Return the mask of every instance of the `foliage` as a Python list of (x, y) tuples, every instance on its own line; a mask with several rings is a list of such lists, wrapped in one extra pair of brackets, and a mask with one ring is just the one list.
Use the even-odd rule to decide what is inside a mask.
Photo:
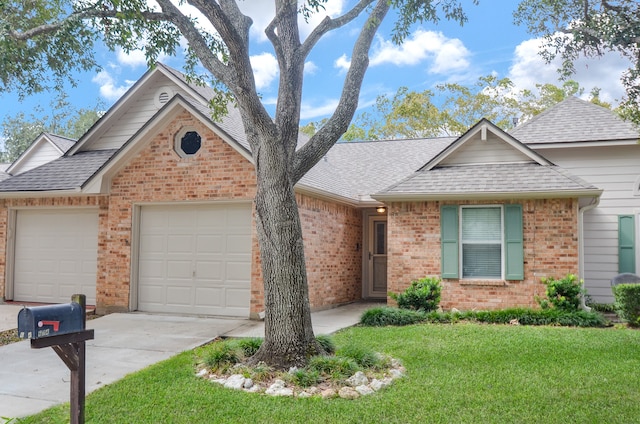
[(239, 349), (241, 351), (242, 357), (247, 358), (253, 356), (257, 351), (262, 344), (264, 339), (257, 337), (251, 338), (242, 338), (231, 340), (229, 342), (230, 347), (235, 350)]
[(320, 374), (317, 370), (313, 369), (297, 369), (289, 374), (289, 378), (297, 385), (303, 387), (309, 387), (313, 386), (317, 384), (321, 381)]
[[(562, 87), (551, 84), (536, 84), (536, 90), (522, 90), (516, 93), (512, 81), (507, 78), (499, 79), (493, 75), (481, 76), (471, 87), (453, 83), (438, 84), (434, 89), (421, 92), (409, 91), (408, 87), (401, 87), (391, 98), (385, 94), (378, 96), (374, 110), (359, 114), (341, 139), (347, 141), (434, 137), (446, 135), (461, 135), (479, 120), (485, 117), (504, 130), (512, 128), (516, 120), (525, 121), (540, 113), (570, 96), (584, 94), (584, 89), (576, 82), (571, 80), (563, 82)], [(312, 136), (325, 122), (308, 123), (301, 131)], [(599, 89), (594, 87), (591, 92), (590, 102), (610, 108), (612, 106), (599, 100)]]
[(45, 132), (65, 137), (74, 140), (79, 138), (101, 117), (103, 105), (99, 101), (93, 109), (76, 109), (71, 106), (66, 99), (66, 95), (61, 95), (50, 104), (51, 115), (47, 115), (41, 106), (37, 106), (34, 111), (27, 117), (22, 111), (13, 116), (6, 116), (2, 122), (2, 137), (4, 141), (4, 150), (0, 156), (0, 161), (7, 163), (13, 162), (35, 141), (38, 136)]
[(547, 299), (536, 299), (543, 309), (549, 308), (550, 305), (559, 310), (572, 311), (579, 311), (581, 304), (581, 297), (584, 293), (583, 284), (582, 280), (578, 280), (574, 274), (569, 274), (563, 278), (558, 280), (552, 277), (542, 278), (541, 282), (546, 285), (546, 293)]
[(632, 64), (620, 78), (626, 88), (626, 96), (620, 106), (622, 116), (640, 124), (640, 45), (637, 40), (640, 29), (640, 3), (634, 0), (591, 1), (587, 0), (521, 0), (514, 14), (515, 23), (526, 26), (529, 32), (543, 37), (544, 43), (541, 55), (549, 62), (559, 56), (563, 64), (559, 70), (564, 78), (574, 73), (576, 60), (582, 56), (593, 57), (601, 56), (610, 51), (617, 51), (630, 60)]
[(362, 368), (353, 359), (339, 356), (315, 356), (310, 359), (307, 368), (310, 371), (315, 371), (323, 376), (338, 380), (349, 377)]
[(437, 309), (440, 301), (442, 288), (440, 279), (436, 277), (427, 277), (413, 281), (409, 287), (403, 292), (399, 294), (389, 292), (389, 296), (396, 301), (401, 309), (411, 309), (429, 312)]
[(401, 326), (415, 324), (424, 321), (426, 316), (424, 312), (405, 309), (401, 309), (392, 307), (377, 307), (366, 310), (362, 315), (360, 319), (360, 324), (367, 326)]
[(377, 369), (386, 364), (385, 359), (376, 352), (369, 348), (353, 344), (348, 344), (343, 346), (336, 352), (337, 356), (353, 359), (352, 360), (360, 367), (367, 369)]
[(336, 347), (332, 337), (328, 335), (324, 334), (316, 336), (316, 340), (320, 345), (323, 348), (324, 352), (330, 355), (334, 354), (336, 350)]
[(420, 323), (452, 323), (463, 321), (497, 324), (542, 325), (573, 326), (578, 327), (605, 327), (609, 325), (607, 321), (600, 313), (583, 311), (582, 310), (570, 311), (558, 309), (544, 309), (514, 308), (499, 310), (481, 311), (445, 312), (431, 312), (426, 314), (421, 312), (388, 307), (382, 308), (373, 308), (364, 312), (359, 323), (364, 326), (402, 326)]
[(215, 343), (207, 352), (203, 362), (206, 366), (215, 371), (220, 371), (225, 370), (239, 362), (241, 357), (239, 354), (238, 349), (229, 343)]
[(640, 284), (620, 284), (612, 288), (614, 293), (615, 301), (615, 307), (619, 316), (631, 326), (636, 327), (640, 327)]

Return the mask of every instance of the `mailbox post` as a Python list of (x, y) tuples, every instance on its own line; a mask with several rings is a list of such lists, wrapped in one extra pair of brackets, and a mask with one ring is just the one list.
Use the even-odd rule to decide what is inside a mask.
[(31, 339), (31, 348), (36, 349), (47, 347), (51, 347), (71, 371), (70, 392), (70, 424), (84, 424), (86, 352), (86, 340), (94, 339), (94, 329), (86, 330), (86, 296), (81, 294), (72, 295), (72, 303), (64, 304), (24, 308), (18, 313), (18, 334), (20, 338)]

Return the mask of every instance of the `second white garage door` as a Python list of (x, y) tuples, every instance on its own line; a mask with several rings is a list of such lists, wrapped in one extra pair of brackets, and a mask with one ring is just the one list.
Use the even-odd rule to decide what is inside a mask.
[(141, 207), (139, 241), (138, 309), (142, 311), (248, 317), (250, 300), (251, 256), (251, 206), (247, 204), (227, 204), (223, 205), (169, 205)]

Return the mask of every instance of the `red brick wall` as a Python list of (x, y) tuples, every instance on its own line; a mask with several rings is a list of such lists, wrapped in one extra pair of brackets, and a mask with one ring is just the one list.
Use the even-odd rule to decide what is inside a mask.
[(297, 196), (302, 225), (309, 290), (310, 304), (313, 309), (319, 309), (326, 308), (332, 305), (348, 303), (362, 298), (362, 266), (361, 251), (357, 248), (362, 242), (362, 214), (360, 210), (350, 207), (333, 203), (301, 195)]
[[(562, 277), (568, 273), (578, 274), (578, 207), (576, 199), (553, 199), (549, 200), (525, 200), (519, 203), (523, 205), (524, 266), (525, 276), (524, 281), (482, 281), (444, 280), (441, 305), (445, 309), (456, 308), (461, 310), (480, 309), (497, 309), (519, 306), (536, 306), (535, 295), (544, 296), (545, 286), (540, 283), (540, 278), (546, 276)], [(389, 204), (388, 224), (389, 228), (388, 277), (388, 290), (398, 293), (408, 287), (411, 281), (426, 276), (441, 276), (440, 225), (440, 202), (400, 202)], [(448, 202), (445, 204), (498, 204), (498, 202)]]

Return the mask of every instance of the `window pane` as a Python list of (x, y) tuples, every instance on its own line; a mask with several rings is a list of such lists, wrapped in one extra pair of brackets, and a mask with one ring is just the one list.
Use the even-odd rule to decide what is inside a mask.
[(375, 236), (374, 249), (374, 254), (387, 254), (386, 231), (386, 222), (379, 221), (374, 223), (375, 227), (375, 231), (374, 238)]
[(464, 278), (501, 278), (501, 244), (463, 244), (462, 248), (463, 266), (462, 274)]
[(489, 207), (485, 208), (462, 208), (462, 241), (495, 241), (500, 242), (501, 238), (501, 209), (494, 207)]

